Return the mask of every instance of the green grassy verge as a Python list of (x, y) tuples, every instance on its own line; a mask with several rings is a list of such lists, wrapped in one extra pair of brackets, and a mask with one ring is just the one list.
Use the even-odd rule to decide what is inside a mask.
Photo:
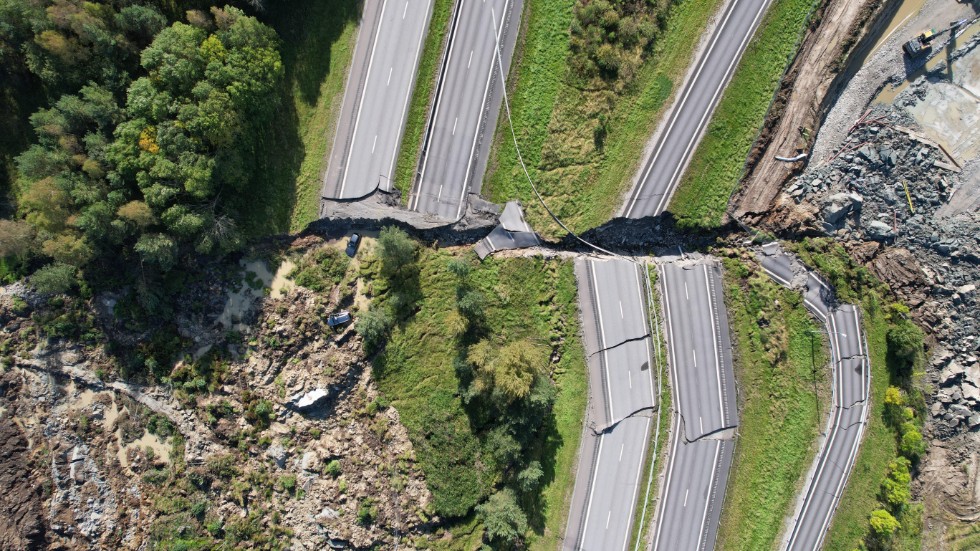
[(675, 216), (682, 227), (695, 228), (712, 228), (720, 225), (731, 193), (737, 185), (743, 173), (745, 160), (761, 126), (780, 81), (797, 48), (815, 0), (775, 0), (749, 45), (715, 113), (667, 210)]
[(357, 36), (361, 5), (357, 0), (305, 3), (298, 0), (285, 0), (270, 7), (267, 18), (262, 18), (275, 29), (282, 41), (281, 52), (285, 71), (280, 110), (267, 135), (260, 137), (263, 151), (260, 156), (258, 172), (255, 176), (254, 193), (242, 198), (241, 210), (247, 214), (246, 229), (252, 235), (298, 231), (317, 218), (325, 163), (330, 149), (342, 100), (347, 74)]
[[(829, 281), (842, 301), (859, 304), (870, 355), (871, 371), (871, 409), (864, 437), (856, 462), (825, 540), (825, 549), (856, 549), (863, 545), (868, 531), (868, 521), (871, 511), (882, 507), (878, 498), (881, 486), (887, 475), (888, 465), (898, 454), (896, 433), (885, 421), (885, 392), (889, 385), (906, 386), (897, 379), (888, 350), (887, 336), (891, 323), (884, 306), (890, 295), (887, 287), (862, 267), (857, 266), (842, 247), (827, 239), (806, 240), (791, 247), (806, 264), (813, 267)], [(902, 525), (891, 541), (891, 549), (921, 549), (922, 511), (920, 504), (912, 503), (898, 519)]]
[(825, 336), (805, 308), (800, 293), (780, 287), (761, 271), (736, 258), (725, 258), (725, 289), (730, 321), (735, 333), (736, 373), (740, 391), (740, 429), (718, 539), (718, 548), (729, 550), (761, 550), (775, 547), (784, 520), (791, 512), (804, 475), (817, 451), (817, 436), (824, 421), (830, 397)]
[[(602, 225), (617, 211), (637, 169), (647, 140), (654, 130), (670, 98), (683, 77), (704, 28), (722, 1), (684, 2), (672, 7), (666, 28), (655, 41), (652, 52), (629, 86), (620, 93), (587, 91), (570, 85), (566, 65), (569, 53), (568, 27), (574, 2), (570, 0), (542, 0), (531, 7), (523, 54), (511, 72), (511, 108), (519, 143), (531, 176), (551, 208), (575, 231)], [(518, 198), (526, 204), (528, 220), (538, 232), (556, 237), (562, 232), (537, 202), (523, 175), (514, 150), (506, 118), (500, 118), (484, 184), (484, 194), (497, 203)], [(607, 113), (607, 134), (599, 148), (596, 144), (594, 134), (598, 113)]]
[(419, 64), (414, 91), (411, 100), (392, 185), (402, 193), (402, 202), (407, 203), (409, 190), (413, 184), (424, 131), (442, 57), (444, 41), (449, 28), (449, 22), (452, 11), (453, 0), (435, 0), (426, 38)]
[[(652, 527), (651, 521), (655, 513), (659, 488), (659, 478), (657, 474), (661, 472), (664, 463), (667, 459), (669, 450), (668, 441), (671, 421), (672, 401), (669, 375), (667, 371), (666, 344), (663, 333), (655, 334), (655, 339), (659, 334), (659, 343), (654, 345), (654, 352), (660, 351), (655, 359), (658, 366), (658, 373), (661, 383), (659, 397), (659, 424), (653, 428), (657, 432), (652, 434), (642, 481), (648, 481), (652, 472), (653, 478), (648, 490), (644, 485), (641, 491), (634, 515), (635, 519), (628, 549), (635, 549), (639, 538), (640, 548), (645, 549), (651, 544), (651, 534), (647, 528)], [(654, 324), (658, 321), (661, 311), (658, 294), (654, 291), (650, 315)], [(647, 267), (652, 288), (656, 289), (657, 275), (656, 267), (651, 265)], [(654, 450), (653, 446), (656, 441), (658, 449)]]
[[(375, 375), (382, 393), (391, 398), (414, 444), (416, 456), (426, 476), (436, 510), (466, 510), (484, 499), (499, 481), (500, 474), (480, 466), (493, 463), (483, 455), (492, 452), (473, 431), (459, 394), (459, 383), (454, 366), (459, 350), (458, 336), (453, 334), (451, 320), (456, 313), (457, 281), (447, 268), (451, 260), (473, 255), (468, 251), (422, 250), (419, 262), (419, 298), (415, 315), (393, 328), (384, 350), (374, 359)], [(538, 504), (528, 515), (535, 547), (555, 548), (562, 534), (573, 481), (572, 471), (577, 454), (587, 396), (584, 351), (579, 339), (575, 281), (571, 263), (522, 258), (501, 260), (490, 259), (472, 268), (471, 281), (487, 299), (484, 313), (495, 342), (530, 339), (547, 345), (561, 357), (552, 367), (551, 376), (558, 393), (550, 417), (543, 425), (535, 447), (528, 452), (532, 459), (540, 461), (544, 474)], [(469, 526), (470, 518), (459, 525), (467, 534), (480, 529)]]

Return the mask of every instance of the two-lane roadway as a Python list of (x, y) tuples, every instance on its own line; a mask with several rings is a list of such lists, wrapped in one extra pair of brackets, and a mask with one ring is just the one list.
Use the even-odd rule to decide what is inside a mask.
[[(410, 209), (436, 216), (445, 220), (457, 220), (464, 214), (467, 192), (479, 192), (502, 99), (501, 70), (497, 65), (498, 56), (503, 62), (503, 74), (507, 74), (516, 41), (523, 0), (459, 0), (453, 23), (430, 117), (423, 142), (419, 171), (409, 202)], [(499, 41), (501, 51), (499, 57), (495, 51)]]
[(584, 320), (583, 329), (588, 357), (590, 401), (571, 507), (562, 550), (603, 551), (623, 550), (628, 546), (638, 496), (644, 483), (642, 479), (657, 401), (655, 397), (645, 275), (643, 266), (623, 260), (596, 260), (579, 258), (575, 265), (579, 288), (579, 301)]
[(771, 0), (731, 0), (721, 15), (707, 48), (696, 62), (684, 87), (679, 94), (669, 115), (654, 136), (653, 146), (635, 179), (633, 188), (620, 214), (628, 219), (659, 215), (664, 211), (674, 191), (739, 60)]
[(398, 154), (410, 98), (414, 85), (420, 55), (432, 11), (432, 0), (366, 0), (357, 42), (346, 87), (340, 116), (324, 179), (322, 196), (331, 199), (353, 199), (366, 196), (378, 188), (392, 190), (391, 179)]
[(653, 550), (709, 550), (714, 546), (734, 448), (734, 430), (737, 425), (736, 398), (727, 315), (722, 294), (720, 268), (716, 261), (702, 260), (667, 263), (660, 267), (660, 284), (663, 301), (672, 389), (675, 405), (671, 436), (671, 447), (657, 510)]

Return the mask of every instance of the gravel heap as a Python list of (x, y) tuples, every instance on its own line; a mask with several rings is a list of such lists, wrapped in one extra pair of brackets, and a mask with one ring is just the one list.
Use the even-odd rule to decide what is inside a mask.
[[(879, 263), (877, 272), (906, 271), (919, 287), (914, 296), (897, 291), (914, 308), (913, 313), (937, 341), (926, 379), (939, 390), (930, 399), (931, 429), (935, 437), (948, 438), (967, 430), (980, 430), (980, 326), (977, 315), (980, 280), (980, 213), (971, 207), (947, 217), (949, 203), (963, 198), (956, 193), (966, 187), (979, 185), (968, 170), (961, 171), (942, 150), (914, 129), (915, 125), (902, 108), (923, 95), (928, 84), (923, 78), (902, 94), (894, 105), (875, 105), (871, 112), (854, 128), (831, 161), (818, 166), (814, 164), (786, 188), (785, 192), (818, 218), (811, 225), (846, 243), (852, 251), (870, 250), (865, 259), (901, 258), (883, 271)], [(884, 279), (895, 287), (886, 272)]]

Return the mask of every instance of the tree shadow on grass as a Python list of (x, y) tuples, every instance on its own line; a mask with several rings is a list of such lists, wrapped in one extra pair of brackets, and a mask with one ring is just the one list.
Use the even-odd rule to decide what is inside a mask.
[[(243, 213), (243, 229), (247, 236), (254, 237), (287, 232), (297, 200), (297, 182), (306, 153), (296, 101), (302, 101), (312, 108), (318, 103), (321, 86), (331, 69), (331, 47), (342, 35), (348, 24), (359, 19), (362, 5), (361, 0), (345, 0), (309, 3), (298, 0), (286, 0), (273, 6), (263, 20), (275, 29), (282, 41), (280, 50), (285, 74), (278, 93), (279, 105), (271, 121), (252, 138), (256, 141), (254, 168), (249, 189), (230, 201), (238, 212)], [(317, 155), (325, 152), (310, 152)]]

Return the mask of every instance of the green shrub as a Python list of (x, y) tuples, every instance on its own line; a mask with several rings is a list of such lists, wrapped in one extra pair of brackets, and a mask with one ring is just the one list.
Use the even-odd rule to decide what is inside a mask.
[(476, 508), (477, 512), (484, 524), (486, 539), (497, 546), (509, 549), (518, 543), (528, 528), (527, 518), (517, 502), (512, 490), (505, 488), (491, 496), (487, 501)]
[(78, 282), (76, 278), (77, 270), (75, 267), (65, 264), (59, 263), (54, 263), (45, 266), (37, 270), (29, 279), (29, 284), (38, 292), (42, 294), (60, 294), (65, 293), (77, 286)]
[(349, 267), (350, 260), (343, 252), (331, 247), (323, 247), (305, 256), (301, 261), (295, 272), (294, 280), (296, 284), (317, 292), (323, 292), (341, 283)]
[(331, 477), (335, 478), (339, 477), (342, 473), (341, 465), (339, 460), (334, 459), (327, 463), (325, 470), (326, 474), (330, 475)]
[(383, 342), (393, 324), (393, 319), (389, 312), (384, 308), (375, 307), (360, 315), (355, 322), (355, 331), (362, 337), (365, 348), (369, 352), (378, 349)]
[(910, 466), (911, 464), (909, 460), (903, 457), (898, 457), (889, 464), (889, 473), (882, 485), (881, 493), (882, 501), (890, 506), (893, 511), (899, 511), (905, 507), (909, 502), (911, 498), (910, 485), (911, 481)]
[(357, 513), (357, 519), (360, 524), (367, 526), (373, 524), (377, 517), (378, 512), (374, 500), (371, 498), (365, 498), (360, 504)]

